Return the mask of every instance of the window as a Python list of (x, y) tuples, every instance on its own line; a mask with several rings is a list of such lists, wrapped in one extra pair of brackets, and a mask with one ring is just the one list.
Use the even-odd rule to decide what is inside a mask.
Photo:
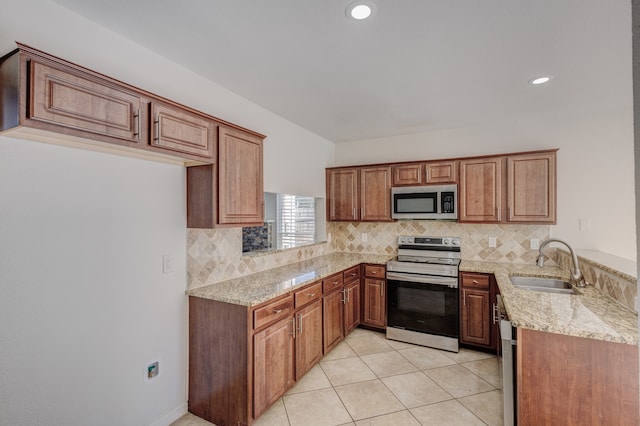
[(283, 194), (277, 194), (277, 247), (282, 249), (296, 247), (302, 245), (314, 243), (316, 239), (315, 216), (315, 199), (311, 197)]

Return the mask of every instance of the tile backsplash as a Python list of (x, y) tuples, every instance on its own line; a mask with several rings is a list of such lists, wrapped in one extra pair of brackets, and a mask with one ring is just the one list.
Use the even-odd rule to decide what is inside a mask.
[[(395, 254), (397, 250), (397, 236), (404, 235), (454, 236), (462, 239), (461, 256), (465, 260), (504, 261), (522, 263), (534, 262), (538, 251), (529, 249), (530, 239), (535, 238), (541, 240), (549, 236), (550, 227), (546, 225), (495, 225), (487, 224), (477, 225), (438, 221), (400, 221), (391, 223), (345, 222), (327, 223), (328, 242), (315, 244), (299, 248), (263, 253), (242, 255), (242, 228), (227, 228), (210, 230), (198, 229), (189, 229), (187, 235), (188, 280), (190, 289), (234, 278), (297, 262), (337, 251), (378, 254)], [(489, 247), (488, 241), (489, 237), (496, 237), (496, 248)], [(365, 233), (367, 241), (362, 241)]]

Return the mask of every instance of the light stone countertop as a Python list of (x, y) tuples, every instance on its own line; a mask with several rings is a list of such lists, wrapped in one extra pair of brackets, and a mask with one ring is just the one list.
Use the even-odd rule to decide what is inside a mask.
[(581, 294), (570, 295), (555, 294), (519, 289), (513, 286), (509, 277), (515, 275), (568, 279), (568, 272), (558, 267), (538, 267), (534, 265), (514, 264), (463, 260), (460, 265), (460, 272), (494, 273), (510, 321), (516, 327), (586, 338), (638, 345), (638, 319), (637, 314), (603, 294), (592, 286), (575, 290)]
[(326, 255), (261, 272), (188, 290), (186, 295), (252, 307), (286, 293), (290, 291), (362, 263), (385, 265), (390, 260), (396, 255), (357, 254), (351, 253), (333, 253)]
[[(581, 294), (571, 295), (545, 293), (514, 288), (509, 279), (509, 275), (521, 275), (568, 279), (568, 272), (558, 267), (539, 267), (532, 265), (463, 260), (460, 265), (460, 272), (474, 272), (494, 274), (510, 321), (516, 327), (586, 338), (638, 345), (637, 314), (606, 296), (592, 286), (576, 290)], [(362, 263), (384, 264), (395, 257), (394, 255), (380, 255), (345, 253), (333, 253), (326, 255), (242, 277), (188, 290), (186, 295), (252, 307), (303, 286)]]

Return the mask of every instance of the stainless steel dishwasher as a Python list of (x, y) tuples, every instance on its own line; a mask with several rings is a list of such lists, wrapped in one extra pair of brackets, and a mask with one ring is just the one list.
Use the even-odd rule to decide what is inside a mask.
[(509, 320), (500, 295), (497, 295), (497, 302), (500, 313), (500, 324), (501, 352), (500, 363), (502, 368), (503, 414), (505, 426), (513, 426), (517, 424), (516, 373), (516, 353), (515, 349), (516, 343), (516, 338), (515, 329)]

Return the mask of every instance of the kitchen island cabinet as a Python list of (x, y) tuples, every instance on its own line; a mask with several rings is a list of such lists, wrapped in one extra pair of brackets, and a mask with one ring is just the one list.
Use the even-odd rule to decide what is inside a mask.
[(518, 328), (517, 333), (517, 423), (522, 426), (555, 425), (600, 425), (635, 426), (639, 424), (638, 351), (637, 346), (556, 334)]

